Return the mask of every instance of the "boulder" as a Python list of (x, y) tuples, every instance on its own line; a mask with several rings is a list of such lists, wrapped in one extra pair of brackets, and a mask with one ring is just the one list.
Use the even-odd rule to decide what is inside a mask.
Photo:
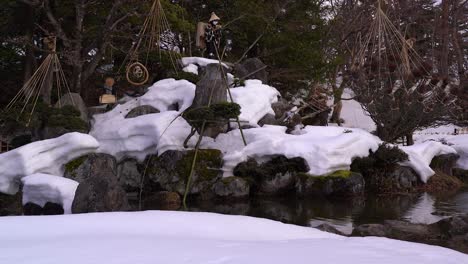
[(80, 183), (76, 191), (75, 198), (72, 207), (72, 213), (103, 212), (123, 211), (128, 210), (129, 206), (126, 193), (120, 184), (117, 175), (117, 163), (115, 158), (109, 155), (101, 154), (92, 154), (78, 159), (66, 165), (66, 176), (79, 182)]
[(301, 174), (296, 183), (296, 193), (300, 196), (352, 196), (362, 194), (365, 189), (365, 182), (363, 177), (361, 174), (348, 171), (338, 171), (334, 173), (326, 176), (315, 176), (303, 173)]
[[(148, 164), (147, 175), (150, 181), (151, 189), (162, 191), (176, 192), (181, 195), (185, 194), (186, 182), (190, 172), (195, 151), (175, 151), (171, 150), (164, 153), (158, 157), (152, 157)], [(219, 150), (208, 149), (199, 151), (190, 188), (190, 194), (195, 195), (205, 194), (211, 191), (213, 184), (222, 178), (222, 167), (223, 163), (222, 154)]]
[(262, 127), (265, 125), (281, 125), (281, 122), (275, 118), (275, 115), (269, 114), (265, 115), (263, 118), (259, 120), (258, 125)]
[(431, 162), (430, 167), (435, 170), (442, 172), (447, 175), (452, 176), (453, 176), (453, 169), (456, 165), (457, 162), (460, 157), (459, 155), (455, 154), (447, 154), (443, 155), (435, 156)]
[(306, 172), (310, 169), (304, 159), (300, 158), (295, 158), (289, 159), (283, 156), (275, 156), (270, 161), (260, 164), (253, 159), (249, 159), (248, 161), (238, 164), (234, 170), (234, 175), (250, 180), (253, 184), (253, 189), (254, 193), (264, 195), (276, 195), (288, 192), (294, 190), (295, 185), (298, 174)]
[(77, 93), (68, 93), (63, 96), (60, 99), (56, 104), (55, 106), (58, 107), (62, 107), (66, 105), (70, 105), (75, 107), (80, 113), (80, 117), (83, 121), (88, 122), (88, 109), (81, 96)]
[(140, 106), (133, 109), (124, 117), (127, 118), (133, 118), (145, 115), (157, 113), (159, 113), (161, 112), (157, 109), (153, 107), (148, 105), (143, 105), (145, 106)]
[(286, 117), (286, 113), (290, 111), (293, 107), (288, 102), (288, 101), (283, 98), (282, 98), (277, 102), (272, 104), (271, 106), (275, 113), (275, 117), (276, 119), (280, 119)]
[(139, 170), (137, 161), (133, 159), (127, 159), (117, 164), (117, 177), (119, 181), (121, 186), (128, 192), (135, 191), (139, 190), (141, 183), (142, 178), (142, 174)]
[(352, 235), (353, 236), (358, 236), (363, 237), (370, 236), (381, 237), (385, 237), (388, 235), (388, 231), (386, 227), (384, 225), (380, 224), (365, 224), (357, 227), (353, 230)]
[(334, 227), (333, 226), (326, 223), (325, 223), (315, 227), (315, 228), (322, 231), (339, 235), (343, 236), (347, 235), (345, 234)]
[(454, 168), (453, 171), (453, 175), (465, 184), (468, 184), (468, 170), (461, 169), (457, 168)]
[(26, 203), (23, 207), (23, 211), (24, 215), (32, 216), (35, 215), (62, 215), (64, 214), (64, 210), (62, 206), (62, 205), (54, 203), (48, 202), (42, 207), (34, 203)]
[(95, 177), (102, 175), (109, 177), (117, 177), (117, 162), (114, 156), (103, 154), (90, 154), (76, 159), (70, 162), (65, 165), (65, 172), (64, 177), (74, 180), (81, 183), (90, 178)]
[[(196, 86), (195, 97), (193, 103), (191, 107), (194, 109), (207, 106), (211, 104), (215, 104), (227, 102), (227, 76), (226, 71), (222, 72), (220, 68), (219, 64), (208, 64), (204, 69), (203, 74), (200, 80)], [(218, 123), (210, 123), (205, 127), (204, 136), (215, 138), (221, 133), (227, 132), (228, 126), (228, 122), (220, 122)], [(199, 133), (202, 131), (198, 131)]]
[(269, 76), (267, 70), (266, 71), (266, 66), (260, 59), (256, 58), (250, 58), (239, 64), (235, 65), (234, 69), (238, 78), (253, 79), (257, 79), (261, 81), (265, 84), (268, 84), (269, 80)]
[(228, 177), (222, 179), (218, 181), (214, 184), (212, 189), (214, 193), (217, 197), (230, 199), (243, 198), (248, 197), (250, 192), (250, 184), (245, 179), (238, 177)]

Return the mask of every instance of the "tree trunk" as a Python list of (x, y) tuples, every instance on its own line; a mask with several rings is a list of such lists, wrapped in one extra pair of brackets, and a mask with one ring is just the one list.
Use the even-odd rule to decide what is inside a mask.
[(37, 68), (37, 63), (32, 45), (33, 45), (33, 41), (34, 19), (34, 7), (29, 5), (25, 5), (26, 10), (26, 17), (27, 21), (25, 29), (25, 37), (28, 42), (32, 44), (26, 46), (25, 52), (24, 71), (24, 85), (30, 79)]
[(447, 78), (449, 71), (449, 0), (443, 0), (441, 5), (442, 7), (442, 12), (441, 17), (439, 23), (440, 27), (439, 28), (439, 40), (441, 45), (440, 49), (439, 62), (439, 72), (442, 78)]
[(411, 146), (414, 145), (413, 133), (410, 133), (406, 135), (406, 140), (407, 146)]

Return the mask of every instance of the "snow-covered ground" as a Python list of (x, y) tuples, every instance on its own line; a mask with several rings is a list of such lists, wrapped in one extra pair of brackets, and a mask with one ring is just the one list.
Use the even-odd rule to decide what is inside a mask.
[(264, 263), (275, 264), (292, 263), (297, 264), (308, 263), (334, 264), (338, 263), (381, 264), (441, 264), (461, 264), (468, 263), (468, 255), (445, 248), (375, 237), (361, 238), (347, 238), (319, 231), (315, 229), (284, 224), (268, 220), (239, 216), (230, 216), (202, 213), (166, 212), (148, 212), (91, 214), (66, 216), (23, 217), (0, 217), (0, 263), (24, 264), (29, 263), (66, 264), (90, 264), (115, 263), (126, 264), (165, 263), (182, 264), (186, 263), (203, 264), (211, 263), (222, 264), (253, 264)]

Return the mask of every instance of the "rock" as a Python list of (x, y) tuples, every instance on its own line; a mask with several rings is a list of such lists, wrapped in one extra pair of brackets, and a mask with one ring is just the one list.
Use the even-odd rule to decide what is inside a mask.
[(70, 105), (75, 107), (80, 113), (80, 117), (83, 121), (88, 122), (88, 109), (82, 98), (79, 94), (75, 93), (68, 93), (63, 96), (60, 99), (56, 104), (55, 107), (62, 107), (66, 105)]
[(363, 177), (361, 174), (348, 171), (339, 171), (327, 176), (314, 176), (306, 174), (301, 174), (296, 183), (296, 193), (300, 196), (352, 196), (362, 194), (365, 189), (365, 182)]
[(117, 163), (115, 158), (109, 155), (101, 154), (93, 154), (81, 158), (72, 162), (75, 168), (71, 168), (70, 162), (67, 166), (67, 171), (66, 176), (70, 177), (80, 183), (76, 191), (75, 198), (72, 207), (72, 213), (104, 212), (123, 211), (128, 210), (129, 206), (126, 193), (120, 185), (117, 176)]
[(275, 116), (271, 114), (268, 114), (265, 116), (260, 120), (259, 119), (258, 125), (262, 127), (265, 125), (281, 125), (281, 122), (275, 119)]
[(121, 185), (127, 192), (136, 191), (140, 189), (141, 181), (142, 179), (142, 175), (138, 169), (138, 163), (136, 160), (132, 159), (127, 159), (117, 165), (117, 177)]
[(339, 235), (344, 236), (346, 236), (347, 235), (338, 230), (334, 227), (326, 223), (325, 223), (315, 227), (315, 228), (322, 231)]
[(161, 112), (157, 109), (153, 107), (148, 105), (143, 105), (145, 106), (140, 106), (133, 109), (124, 117), (127, 118), (133, 118), (145, 115), (157, 113), (159, 113)]
[[(194, 108), (206, 107), (210, 104), (216, 104), (220, 103), (227, 102), (227, 76), (226, 71), (222, 72), (218, 64), (210, 64), (206, 66), (206, 67), (200, 80), (196, 86), (195, 97), (193, 103), (191, 107)], [(218, 123), (212, 123), (208, 124), (205, 128), (204, 135), (210, 137), (215, 138), (221, 133), (227, 132), (228, 126), (227, 127), (228, 122), (224, 123), (220, 122)], [(202, 131), (198, 131), (199, 133)]]
[(299, 173), (307, 172), (310, 169), (304, 159), (298, 158), (289, 159), (283, 156), (276, 156), (269, 161), (259, 165), (255, 160), (251, 159), (246, 162), (238, 164), (234, 170), (234, 175), (244, 178), (250, 179), (253, 183), (254, 193), (265, 195), (275, 195), (285, 193), (294, 190), (296, 179)]
[(250, 59), (246, 59), (243, 63), (235, 65), (235, 69), (236, 75), (239, 78), (252, 79), (256, 79), (261, 80), (263, 84), (268, 84), (269, 80), (268, 71), (267, 73), (266, 66), (260, 59), (256, 58), (248, 58)]
[(64, 210), (62, 205), (54, 203), (48, 202), (42, 207), (34, 203), (29, 202), (31, 203), (26, 203), (23, 207), (23, 211), (24, 215), (62, 215), (64, 214)]
[(64, 210), (62, 205), (54, 203), (48, 202), (44, 205), (43, 210), (43, 215), (62, 215), (64, 214)]
[(458, 169), (460, 168), (454, 168), (453, 171), (453, 175), (464, 183), (467, 184), (468, 184), (468, 170)]
[(42, 215), (42, 207), (36, 204), (32, 203), (26, 203), (23, 207), (23, 211), (24, 215), (28, 216), (41, 215)]
[(280, 119), (286, 117), (286, 113), (290, 111), (293, 107), (288, 102), (288, 101), (282, 98), (277, 102), (272, 104), (271, 106), (275, 113), (275, 119)]
[[(160, 157), (153, 157), (149, 163), (147, 171), (147, 175), (152, 185), (152, 189), (179, 193), (181, 195), (185, 194), (186, 184), (186, 180), (189, 176), (195, 151), (171, 151), (164, 152)], [(223, 164), (222, 153), (218, 150), (208, 149), (210, 150), (200, 150), (198, 153), (197, 161), (191, 183), (190, 194), (195, 195), (205, 194), (211, 191), (213, 184), (223, 177), (221, 168)]]
[(353, 230), (352, 235), (353, 236), (359, 236), (363, 237), (368, 236), (382, 237), (386, 237), (388, 235), (388, 231), (386, 227), (384, 225), (380, 224), (365, 224), (357, 227)]
[(443, 155), (435, 156), (431, 162), (430, 166), (432, 169), (440, 171), (450, 176), (453, 176), (453, 169), (456, 165), (457, 161), (460, 157), (459, 155), (455, 154), (447, 154)]
[[(398, 165), (395, 165), (388, 169), (377, 168), (377, 167), (366, 168), (361, 172), (364, 177), (367, 189), (372, 192), (379, 193), (395, 193), (412, 191), (416, 191), (421, 183), (418, 175), (412, 168)], [(353, 161), (352, 169), (356, 165)], [(358, 166), (366, 166), (364, 163)], [(361, 171), (360, 169), (355, 171)]]
[(7, 195), (0, 193), (0, 216), (13, 216), (22, 215), (23, 213), (22, 196), (21, 192), (19, 192), (15, 195)]
[(427, 241), (429, 237), (433, 236), (433, 233), (428, 225), (420, 224), (416, 224), (403, 221), (395, 220), (387, 220), (383, 223), (388, 231), (388, 236), (395, 239), (408, 241), (419, 242), (423, 243)]
[(246, 180), (239, 177), (228, 177), (220, 180), (214, 184), (212, 189), (214, 193), (217, 197), (224, 198), (244, 198), (249, 196), (250, 190), (250, 185)]
[(102, 175), (108, 177), (112, 177), (116, 175), (117, 169), (117, 161), (113, 156), (105, 154), (92, 154), (85, 156), (81, 157), (74, 160), (65, 165), (65, 172), (64, 177), (69, 178), (81, 183), (90, 178), (96, 177)]
[(168, 192), (164, 191), (162, 192), (158, 192), (149, 196), (144, 199), (144, 206), (145, 210), (176, 210), (180, 209), (182, 202), (181, 203), (181, 198), (179, 194), (175, 192)]
[(464, 214), (466, 215), (459, 215), (444, 219), (436, 223), (431, 225), (432, 227), (436, 227), (444, 237), (449, 238), (451, 238), (457, 236), (464, 236), (468, 234), (468, 214)]

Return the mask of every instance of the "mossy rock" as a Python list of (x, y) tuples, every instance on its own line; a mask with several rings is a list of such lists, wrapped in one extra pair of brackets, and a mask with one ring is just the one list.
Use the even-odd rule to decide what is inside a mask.
[(248, 181), (242, 178), (238, 177), (227, 177), (223, 178), (214, 184), (212, 189), (215, 195), (220, 198), (225, 199), (236, 199), (245, 198), (249, 196), (250, 190), (250, 185)]
[[(165, 191), (176, 192), (182, 195), (184, 194), (187, 180), (190, 174), (195, 151), (194, 150), (186, 151), (171, 151), (164, 152), (161, 156), (151, 158), (147, 172), (152, 186), (151, 189), (155, 191)], [(198, 195), (207, 192), (211, 192), (212, 185), (221, 178), (223, 161), (221, 150), (206, 149), (204, 150), (199, 150), (195, 166), (191, 184), (191, 189), (190, 194)]]
[(83, 156), (81, 157), (80, 157), (71, 161), (65, 165), (65, 171), (71, 173), (73, 173), (78, 167), (82, 165), (87, 158), (87, 156)]
[(468, 183), (468, 170), (466, 170), (458, 168), (454, 168), (453, 171), (453, 175), (463, 182), (466, 186)]
[(365, 188), (365, 182), (363, 177), (361, 174), (344, 170), (337, 171), (328, 175), (320, 176), (316, 176), (305, 173), (299, 174), (296, 184), (296, 193), (300, 196), (352, 196), (362, 194)]

